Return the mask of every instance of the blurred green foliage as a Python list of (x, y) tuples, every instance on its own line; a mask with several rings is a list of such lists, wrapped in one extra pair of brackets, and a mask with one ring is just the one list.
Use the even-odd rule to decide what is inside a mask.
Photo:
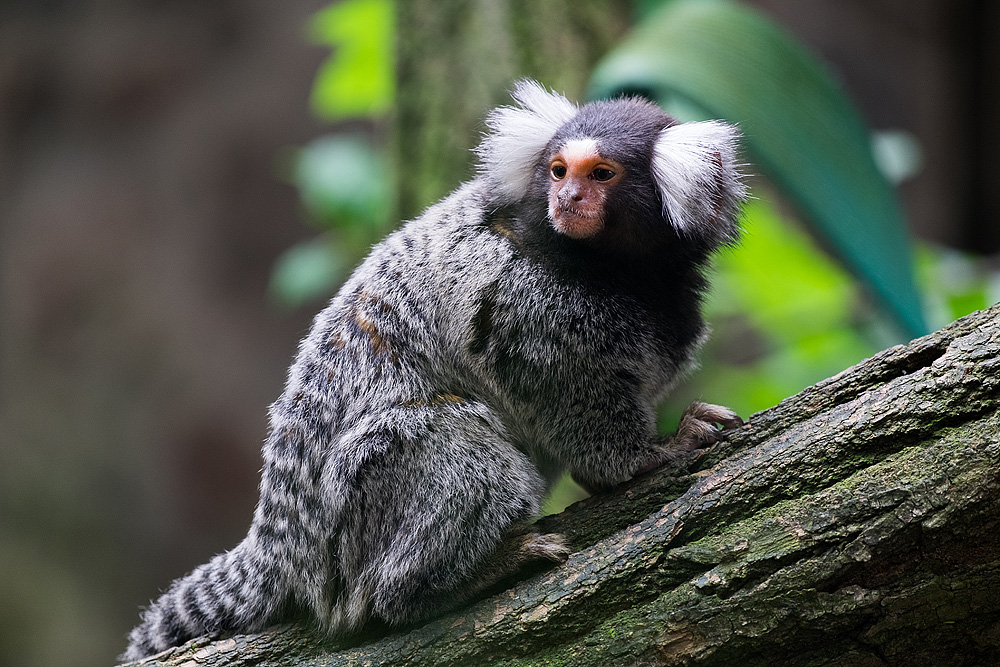
[(360, 257), (366, 254), (371, 244), (383, 235), (389, 226), (394, 208), (395, 178), (386, 154), (358, 135), (334, 134), (318, 138), (305, 147), (294, 151), (288, 176), (297, 187), (306, 217), (323, 232), (320, 237), (294, 246), (280, 256), (271, 277), (270, 290), (275, 301), (291, 307), (329, 297)]
[(394, 19), (394, 4), (392, 0), (344, 0), (332, 4), (314, 16), (309, 27), (309, 36), (314, 43), (331, 46), (332, 54), (319, 70), (311, 97), (311, 109), (320, 117), (329, 120), (362, 117), (376, 117), (390, 112), (395, 100)]
[(303, 202), (312, 219), (325, 227), (338, 228), (344, 233), (368, 239), (372, 232), (382, 231), (381, 224), (391, 213), (394, 185), (387, 158), (366, 140), (354, 135), (329, 135), (315, 140), (299, 153), (294, 170), (294, 179), (300, 190)]
[(738, 248), (723, 252), (717, 259), (712, 293), (706, 308), (706, 317), (717, 328), (716, 346), (708, 348), (712, 359), (694, 381), (704, 385), (701, 394), (708, 400), (725, 403), (745, 415), (764, 409), (816, 381), (844, 369), (876, 351), (876, 343), (853, 326), (864, 300), (854, 280), (827, 255), (819, 250), (810, 237), (790, 221), (782, 218), (769, 200), (758, 197), (744, 208), (745, 238)]
[(273, 299), (287, 307), (294, 307), (330, 295), (342, 280), (348, 262), (338, 244), (322, 236), (314, 240), (297, 244), (287, 250), (278, 258), (272, 271), (269, 290)]
[[(293, 246), (276, 261), (269, 288), (273, 300), (291, 308), (330, 297), (356, 263), (389, 228), (395, 207), (396, 173), (384, 150), (356, 131), (321, 136), (303, 148), (292, 151), (290, 165), (284, 170), (288, 179), (297, 187), (307, 219), (322, 231), (318, 238)], [(394, 7), (392, 0), (346, 0), (333, 4), (317, 13), (308, 26), (311, 41), (329, 46), (333, 52), (317, 73), (310, 104), (318, 117), (333, 121), (352, 119), (373, 122), (384, 119), (391, 111), (395, 100)]]
[(918, 278), (924, 294), (930, 321), (937, 328), (962, 316), (1000, 302), (1000, 271), (995, 269), (984, 259), (941, 246), (923, 244), (918, 246), (917, 259)]
[[(672, 394), (662, 411), (664, 431), (672, 430), (680, 413), (688, 402), (697, 398), (728, 405), (745, 417), (771, 406), (806, 387), (835, 374), (900, 341), (895, 328), (887, 327), (862, 286), (789, 216), (781, 214), (765, 192), (745, 207), (743, 240), (739, 246), (718, 255), (705, 314), (714, 331), (701, 355), (702, 365), (683, 386)], [(957, 318), (1000, 301), (1000, 274), (980, 258), (923, 242), (916, 245), (917, 284), (925, 304), (927, 320), (935, 330)]]

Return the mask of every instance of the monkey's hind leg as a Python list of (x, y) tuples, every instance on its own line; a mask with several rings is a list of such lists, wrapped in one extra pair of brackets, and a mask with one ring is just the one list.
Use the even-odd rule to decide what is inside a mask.
[(526, 523), (516, 523), (508, 530), (500, 544), (489, 557), (485, 559), (475, 574), (467, 591), (467, 599), (475, 598), (484, 591), (495, 588), (534, 566), (565, 562), (571, 552), (564, 536), (556, 533), (540, 533), (532, 526)]
[[(502, 422), (483, 404), (461, 398), (448, 404), (402, 408), (385, 417), (392, 430), (380, 429), (369, 435), (382, 441), (364, 447), (382, 452), (358, 478), (363, 484), (356, 497), (363, 504), (341, 538), (343, 563), (358, 576), (348, 573), (348, 579), (363, 583), (355, 592), (364, 598), (372, 616), (392, 626), (409, 625), (455, 608), (534, 560), (562, 561), (569, 554), (560, 536), (538, 534), (526, 525), (537, 512), (546, 484), (532, 462), (508, 440)], [(353, 596), (352, 608), (357, 609), (360, 598)]]

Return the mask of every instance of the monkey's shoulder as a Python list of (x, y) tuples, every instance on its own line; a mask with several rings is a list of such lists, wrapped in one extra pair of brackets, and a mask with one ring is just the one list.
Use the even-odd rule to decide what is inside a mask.
[(327, 306), (315, 318), (309, 334), (302, 342), (294, 372), (322, 365), (328, 377), (363, 378), (369, 385), (384, 384), (396, 377), (414, 377), (415, 366), (427, 372), (426, 366), (445, 364), (464, 322), (470, 318), (468, 303), (495, 272), (503, 272), (512, 254), (502, 243), (483, 229), (484, 207), (479, 189), (473, 184), (466, 184), (376, 244)]

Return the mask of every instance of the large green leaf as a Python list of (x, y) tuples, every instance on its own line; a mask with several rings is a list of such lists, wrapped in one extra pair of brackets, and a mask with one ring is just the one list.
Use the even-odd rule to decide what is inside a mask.
[(591, 80), (590, 97), (610, 97), (624, 92), (646, 94), (683, 119), (714, 117), (738, 123), (744, 134), (747, 154), (800, 210), (819, 238), (878, 295), (907, 335), (921, 335), (926, 329), (912, 274), (912, 263), (904, 221), (893, 191), (873, 160), (870, 136), (854, 107), (826, 69), (793, 38), (753, 9), (726, 0), (674, 0), (649, 13), (629, 37), (599, 64)]

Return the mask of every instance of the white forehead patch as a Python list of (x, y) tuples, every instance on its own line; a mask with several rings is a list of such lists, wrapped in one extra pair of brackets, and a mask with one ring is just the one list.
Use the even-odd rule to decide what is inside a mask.
[(566, 162), (571, 164), (577, 162), (599, 157), (598, 145), (596, 140), (591, 138), (584, 139), (572, 139), (563, 144), (558, 153)]

